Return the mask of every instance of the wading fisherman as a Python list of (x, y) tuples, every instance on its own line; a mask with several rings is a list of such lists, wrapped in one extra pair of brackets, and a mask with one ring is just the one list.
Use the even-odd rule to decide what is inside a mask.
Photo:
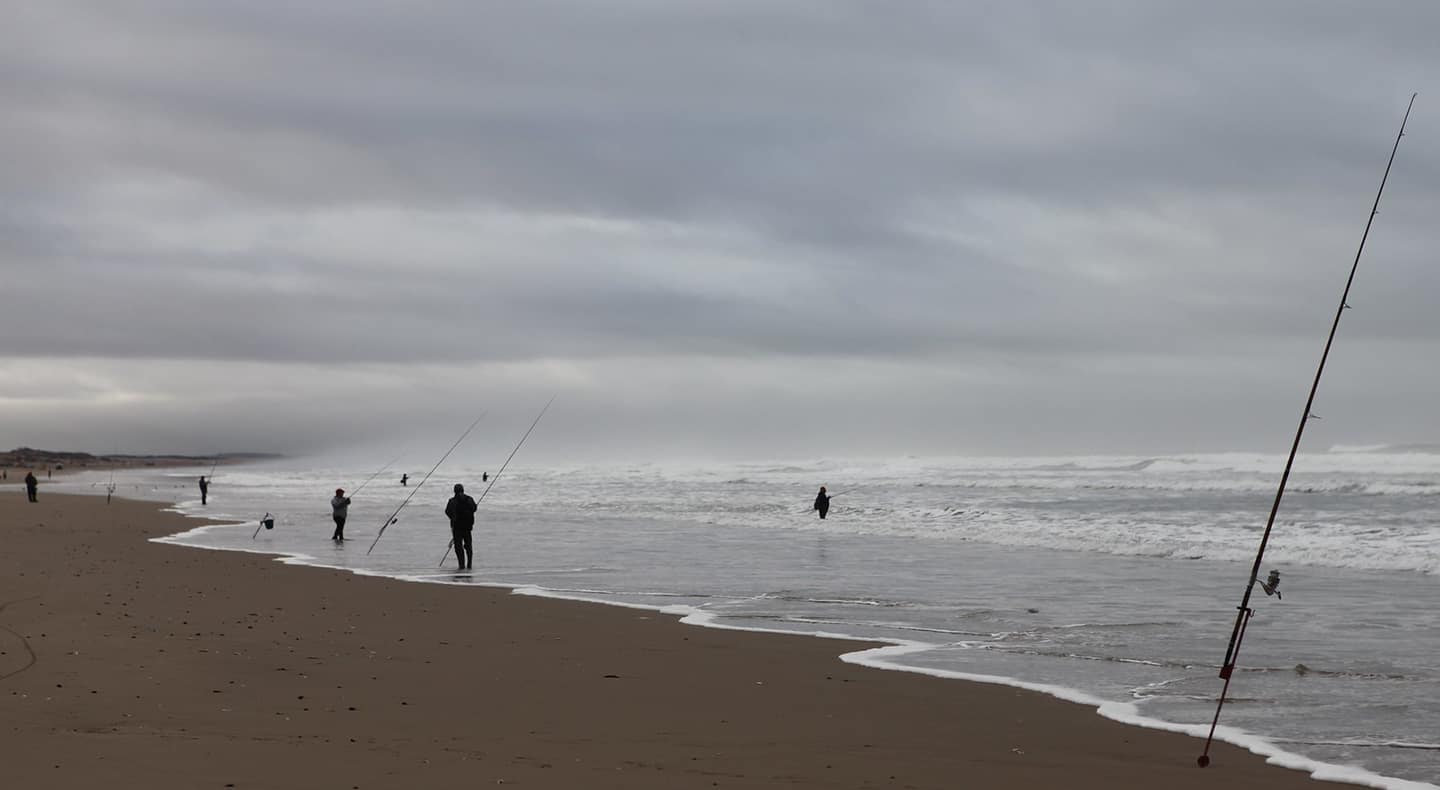
[(38, 479), (34, 476), (33, 471), (27, 471), (27, 475), (24, 479), (27, 493), (28, 502), (37, 502)]
[(402, 475), (400, 481), (402, 486), (408, 487), (408, 472)]
[(813, 509), (818, 512), (819, 516), (822, 520), (826, 518), (830, 507), (830, 497), (827, 493), (826, 487), (822, 485), (814, 502)]
[(472, 533), (477, 505), (474, 499), (464, 493), (463, 484), (454, 484), (454, 496), (447, 502), (445, 513), (450, 521), (454, 547), (461, 570), (472, 568), (473, 554)]
[(201, 476), (198, 483), (202, 498), (202, 505), (207, 504), (207, 500), (209, 483), (205, 476)]
[(347, 517), (348, 507), (351, 503), (351, 498), (345, 497), (343, 488), (337, 488), (331, 502), (333, 519), (335, 524), (335, 530), (331, 537), (332, 541), (344, 542), (344, 527)]
[(336, 520), (336, 534), (330, 535), (330, 540), (346, 542), (346, 515), (350, 510), (350, 499), (346, 494), (346, 489), (336, 488), (336, 495), (330, 497), (330, 513)]

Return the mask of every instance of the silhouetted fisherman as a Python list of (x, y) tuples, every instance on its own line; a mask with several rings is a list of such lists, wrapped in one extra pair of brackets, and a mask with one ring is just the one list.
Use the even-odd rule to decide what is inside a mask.
[(201, 476), (198, 483), (202, 498), (202, 505), (208, 504), (207, 500), (209, 483), (205, 476)]
[(454, 546), (461, 570), (472, 568), (473, 554), (472, 534), (477, 508), (477, 504), (474, 499), (464, 493), (463, 484), (454, 484), (454, 496), (447, 502), (445, 513), (450, 521)]
[(343, 542), (344, 538), (343, 530), (347, 518), (348, 508), (351, 502), (351, 498), (345, 497), (343, 488), (337, 488), (331, 502), (333, 519), (335, 523), (335, 530), (331, 537), (332, 541)]
[(488, 482), (488, 472), (482, 472), (482, 482)]
[(32, 471), (28, 471), (24, 480), (27, 492), (27, 497), (29, 502), (37, 502), (38, 480), (34, 475)]
[(817, 511), (821, 520), (825, 519), (828, 513), (831, 498), (826, 492), (826, 486), (821, 486), (814, 503), (813, 509)]
[(408, 473), (402, 475), (400, 481), (402, 486), (408, 487)]

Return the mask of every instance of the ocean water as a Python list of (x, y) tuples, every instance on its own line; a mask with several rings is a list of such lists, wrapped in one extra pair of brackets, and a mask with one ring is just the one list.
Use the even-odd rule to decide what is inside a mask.
[[(712, 464), (630, 464), (510, 468), (480, 506), (474, 571), (439, 566), (449, 535), (442, 507), (457, 480), (478, 497), (482, 468), (443, 467), (420, 492), (399, 486), (400, 464), (355, 495), (344, 545), (332, 544), (328, 501), (337, 485), (353, 491), (375, 468), (319, 468), (302, 460), (218, 469), (207, 507), (199, 507), (195, 469), (125, 473), (114, 479), (120, 495), (173, 501), (182, 512), (233, 519), (237, 524), (196, 530), (166, 540), (191, 546), (281, 554), (290, 561), (426, 582), (506, 586), (523, 593), (659, 608), (703, 625), (875, 638), (891, 646), (845, 657), (863, 664), (1017, 684), (1095, 705), (1103, 715), (1148, 726), (1204, 733), (1222, 683), (1216, 676), (1284, 460), (1282, 456), (1240, 453), (1151, 457), (874, 459)], [(1255, 609), (1219, 735), (1321, 776), (1389, 788), (1437, 787), (1440, 774), (1440, 453), (1373, 450), (1306, 454), (1298, 460), (1263, 566), (1281, 571), (1281, 600), (1255, 590)], [(837, 493), (829, 519), (820, 522), (809, 508), (820, 483)], [(55, 486), (102, 493), (109, 476), (92, 475)], [(403, 498), (415, 494), (371, 554), (365, 551)], [(276, 528), (254, 532), (267, 511)]]

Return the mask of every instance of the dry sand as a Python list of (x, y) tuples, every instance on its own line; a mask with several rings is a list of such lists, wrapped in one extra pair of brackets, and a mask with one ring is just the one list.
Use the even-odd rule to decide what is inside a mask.
[(836, 656), (864, 644), (696, 628), (644, 611), (513, 596), (500, 591), (407, 583), (280, 564), (265, 556), (190, 549), (145, 541), (196, 524), (148, 503), (46, 494), (34, 505), (10, 485), (0, 489), (0, 782), (4, 788), (466, 788), (504, 786), (543, 788), (1253, 788), (1276, 790), (1331, 787), (1221, 744), (1209, 769), (1194, 767), (1199, 740), (1115, 724), (1086, 708), (1022, 690), (844, 665)]

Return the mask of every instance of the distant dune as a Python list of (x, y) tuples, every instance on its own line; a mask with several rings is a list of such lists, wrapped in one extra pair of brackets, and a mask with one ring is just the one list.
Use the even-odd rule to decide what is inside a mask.
[(180, 455), (141, 455), (121, 454), (97, 455), (81, 452), (59, 451), (22, 447), (0, 453), (0, 467), (26, 468), (77, 469), (145, 467), (162, 467), (213, 464), (227, 464), (278, 458), (283, 456), (263, 453), (224, 453), (202, 456)]

